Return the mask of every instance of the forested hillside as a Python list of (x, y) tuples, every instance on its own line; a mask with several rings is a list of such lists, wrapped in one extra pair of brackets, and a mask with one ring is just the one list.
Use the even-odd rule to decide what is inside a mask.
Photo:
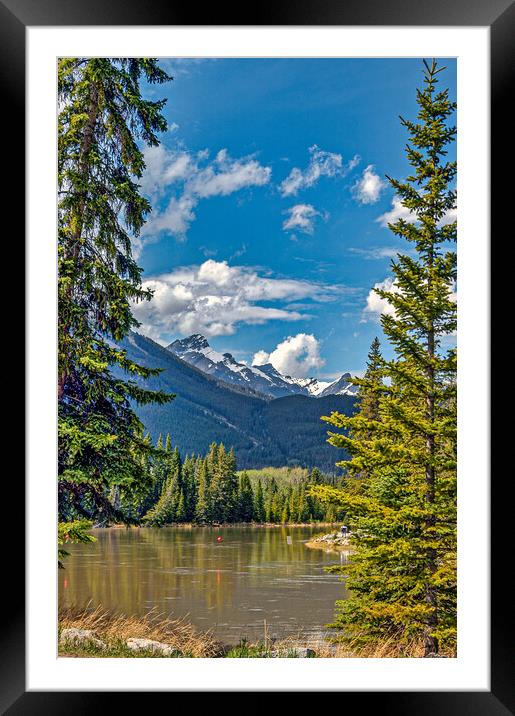
[(341, 458), (341, 451), (326, 443), (327, 426), (320, 420), (320, 416), (329, 414), (334, 410), (348, 414), (352, 412), (355, 400), (352, 396), (331, 396), (316, 398), (299, 395), (270, 400), (266, 400), (251, 391), (230, 388), (224, 383), (210, 377), (179, 359), (164, 348), (145, 336), (134, 333), (121, 343), (130, 359), (141, 361), (149, 367), (163, 369), (160, 374), (144, 381), (149, 388), (176, 393), (176, 399), (168, 405), (142, 405), (136, 407), (136, 412), (154, 440), (160, 434), (171, 434), (174, 445), (178, 446), (182, 454), (205, 454), (212, 442), (222, 442), (229, 447), (234, 447), (240, 469), (270, 466), (297, 465), (310, 468), (317, 467), (328, 473), (340, 473), (334, 463)]

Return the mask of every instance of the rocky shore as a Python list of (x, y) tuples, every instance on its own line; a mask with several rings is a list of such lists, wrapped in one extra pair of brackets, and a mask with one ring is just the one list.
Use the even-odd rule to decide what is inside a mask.
[(326, 551), (351, 551), (350, 540), (350, 533), (345, 535), (340, 532), (334, 532), (332, 533), (326, 534), (315, 537), (305, 543), (305, 547), (316, 549), (323, 549)]

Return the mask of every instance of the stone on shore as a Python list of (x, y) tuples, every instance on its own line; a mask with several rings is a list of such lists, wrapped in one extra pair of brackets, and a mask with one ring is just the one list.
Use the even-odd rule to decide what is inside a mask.
[(287, 649), (280, 651), (272, 651), (269, 655), (273, 658), (313, 658), (316, 656), (316, 652), (312, 649), (304, 647), (294, 647), (296, 648)]
[(64, 645), (65, 644), (77, 646), (94, 646), (100, 649), (106, 649), (107, 647), (105, 643), (98, 638), (93, 630), (73, 628), (66, 628), (61, 631), (60, 639), (60, 643)]
[(133, 651), (150, 651), (154, 653), (158, 653), (164, 656), (180, 655), (179, 652), (167, 644), (161, 642), (143, 638), (129, 638), (126, 642), (128, 648)]
[(339, 532), (331, 533), (313, 538), (309, 541), (312, 543), (318, 543), (339, 546), (348, 546), (350, 543), (350, 534), (348, 533), (345, 535)]

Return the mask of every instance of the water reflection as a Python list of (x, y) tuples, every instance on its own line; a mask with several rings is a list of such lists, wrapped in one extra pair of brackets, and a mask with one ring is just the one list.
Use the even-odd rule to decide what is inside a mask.
[(271, 635), (281, 636), (299, 632), (318, 633), (333, 616), (334, 600), (345, 598), (345, 589), (338, 576), (327, 574), (322, 567), (346, 561), (345, 553), (330, 553), (306, 548), (303, 543), (321, 528), (211, 528), (185, 528), (96, 530), (97, 543), (89, 545), (72, 545), (65, 569), (60, 571), (59, 595), (61, 605), (85, 606), (89, 602), (119, 612), (142, 615), (152, 608), (173, 618), (186, 616), (200, 628), (213, 628), (219, 638), (235, 642), (243, 635), (251, 639), (262, 637), (264, 619)]

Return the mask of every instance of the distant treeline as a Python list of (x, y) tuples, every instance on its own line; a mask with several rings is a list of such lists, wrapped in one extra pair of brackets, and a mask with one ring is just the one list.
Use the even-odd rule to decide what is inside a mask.
[(206, 456), (188, 456), (183, 460), (177, 447), (173, 448), (169, 435), (164, 442), (160, 436), (154, 450), (146, 457), (147, 489), (145, 493), (112, 494), (111, 498), (123, 519), (150, 526), (195, 522), (201, 524), (246, 522), (291, 523), (339, 520), (344, 512), (333, 505), (327, 506), (308, 494), (308, 484), (335, 484), (335, 477), (323, 475), (316, 467), (310, 472), (304, 469), (271, 468), (253, 472), (250, 476), (246, 471), (238, 473), (234, 449), (227, 450), (223, 444), (213, 443)]

